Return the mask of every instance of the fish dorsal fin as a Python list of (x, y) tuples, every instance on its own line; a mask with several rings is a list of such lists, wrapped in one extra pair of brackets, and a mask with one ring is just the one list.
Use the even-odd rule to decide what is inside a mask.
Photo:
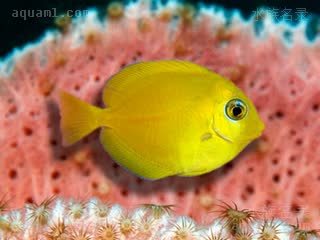
[(125, 93), (132, 90), (136, 88), (141, 84), (144, 85), (149, 83), (144, 80), (152, 81), (152, 78), (148, 77), (154, 75), (161, 73), (178, 73), (201, 74), (209, 73), (209, 70), (196, 64), (187, 61), (177, 60), (158, 60), (160, 61), (141, 62), (129, 65), (116, 74), (108, 80), (103, 92), (103, 101), (106, 106), (114, 106), (121, 102), (121, 98), (125, 97)]

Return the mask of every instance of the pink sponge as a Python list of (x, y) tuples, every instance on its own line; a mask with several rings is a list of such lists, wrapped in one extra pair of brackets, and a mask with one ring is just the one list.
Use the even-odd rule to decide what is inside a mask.
[[(15, 53), (0, 65), (2, 72), (0, 79), (0, 196), (5, 195), (10, 200), (9, 207), (15, 208), (27, 203), (39, 202), (53, 195), (81, 198), (97, 197), (129, 207), (140, 203), (177, 204), (177, 214), (186, 214), (201, 222), (210, 217), (207, 212), (216, 209), (217, 200), (234, 201), (239, 207), (263, 211), (269, 216), (277, 216), (293, 224), (298, 219), (309, 227), (315, 227), (320, 217), (320, 172), (320, 96), (319, 65), (320, 49), (318, 40), (312, 45), (305, 40), (303, 33), (305, 29), (304, 23), (291, 27), (283, 23), (276, 25), (267, 16), (264, 20), (266, 27), (262, 30), (259, 38), (255, 36), (253, 19), (245, 23), (236, 13), (231, 19), (230, 27), (225, 27), (226, 19), (222, 13), (211, 9), (200, 9), (196, 18), (190, 18), (190, 10), (178, 5), (158, 6), (157, 10), (152, 10), (143, 1), (130, 5), (122, 13), (122, 17), (115, 19), (110, 17), (102, 21), (97, 20), (97, 13), (90, 10), (87, 16), (76, 19), (63, 33), (50, 32), (39, 42)], [(103, 150), (95, 133), (76, 145), (66, 148), (62, 146), (59, 125), (58, 89), (63, 89), (93, 104), (102, 106), (101, 91), (108, 78), (124, 66), (136, 61), (174, 58), (184, 59), (195, 62), (219, 73), (234, 81), (253, 101), (266, 125), (262, 138), (251, 145), (238, 157), (224, 167), (206, 175), (189, 178), (173, 177), (153, 182), (142, 180), (128, 173), (111, 160)], [(285, 42), (282, 37), (287, 30), (295, 37), (293, 43)]]

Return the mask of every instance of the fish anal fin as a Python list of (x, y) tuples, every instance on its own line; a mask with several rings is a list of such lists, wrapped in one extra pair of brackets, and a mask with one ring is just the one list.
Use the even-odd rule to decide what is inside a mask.
[(161, 164), (158, 165), (147, 159), (145, 159), (126, 144), (124, 140), (119, 137), (113, 129), (107, 128), (103, 128), (100, 134), (100, 140), (103, 146), (112, 158), (113, 160), (126, 169), (138, 176), (145, 179), (154, 180), (166, 177), (166, 176), (173, 175), (173, 173), (167, 171), (165, 167), (161, 166)]

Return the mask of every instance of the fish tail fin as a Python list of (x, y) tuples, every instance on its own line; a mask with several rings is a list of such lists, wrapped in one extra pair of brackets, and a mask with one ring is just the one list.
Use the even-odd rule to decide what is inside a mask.
[(105, 112), (104, 109), (99, 108), (89, 104), (70, 94), (61, 90), (60, 95), (60, 114), (61, 116), (60, 125), (62, 132), (64, 145), (70, 145), (78, 141), (96, 129), (104, 125), (102, 122), (103, 116)]

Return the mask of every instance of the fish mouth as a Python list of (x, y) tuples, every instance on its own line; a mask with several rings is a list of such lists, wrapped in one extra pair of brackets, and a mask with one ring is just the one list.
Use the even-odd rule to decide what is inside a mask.
[(259, 138), (262, 134), (264, 129), (265, 129), (265, 126), (263, 122), (259, 122), (256, 126), (257, 131), (256, 132), (249, 135), (245, 138), (243, 139), (246, 140), (251, 140)]
[[(264, 123), (262, 122), (260, 122), (257, 127), (258, 129), (257, 133), (251, 134), (239, 140), (246, 142), (246, 141), (255, 139), (261, 136), (263, 131), (265, 127)], [(212, 118), (211, 123), (211, 128), (215, 133), (217, 136), (226, 141), (230, 143), (231, 143), (235, 142), (228, 137), (224, 135), (220, 132), (219, 131), (215, 126), (214, 122), (214, 118)]]
[(257, 133), (251, 134), (241, 139), (238, 140), (241, 142), (248, 142), (253, 141), (253, 140), (258, 138), (261, 137), (262, 134), (264, 129), (264, 125), (262, 125), (259, 130), (260, 131), (255, 132)]

